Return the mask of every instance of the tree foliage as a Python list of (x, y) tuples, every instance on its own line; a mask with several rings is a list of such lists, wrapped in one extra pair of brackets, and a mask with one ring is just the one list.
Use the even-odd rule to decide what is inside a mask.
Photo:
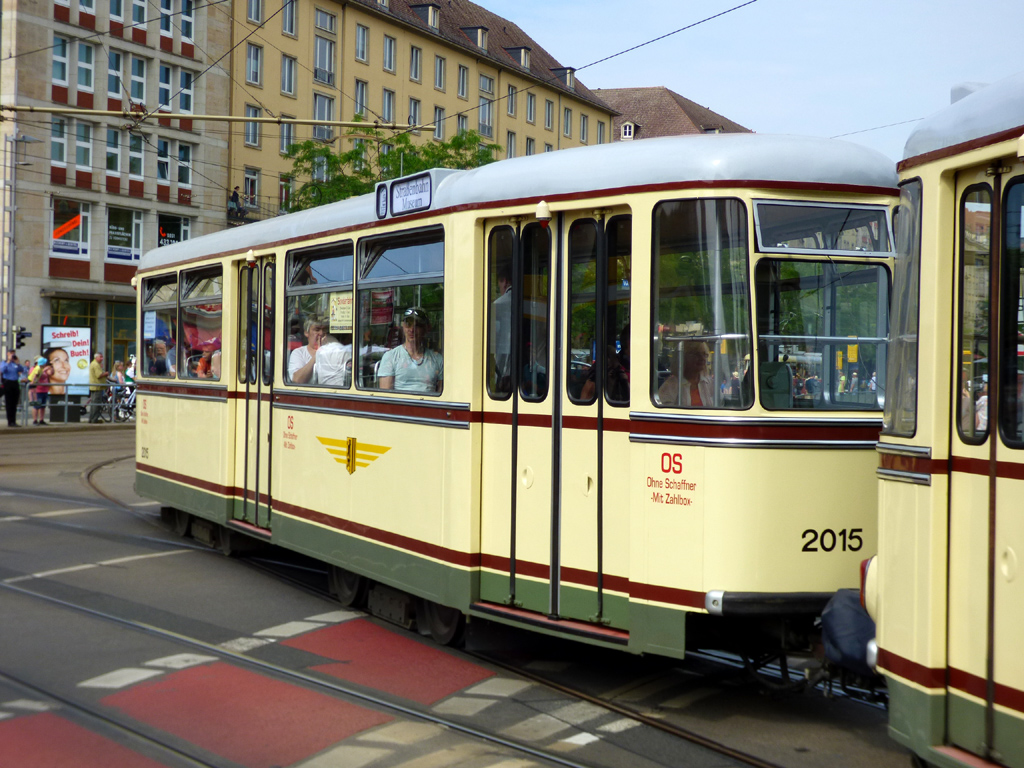
[(460, 133), (445, 141), (429, 141), (423, 144), (414, 144), (409, 133), (387, 134), (383, 131), (368, 127), (350, 129), (345, 135), (357, 141), (349, 150), (338, 153), (333, 143), (314, 139), (291, 145), (287, 155), (293, 161), (292, 178), (301, 182), (290, 198), (288, 210), (294, 212), (372, 192), (377, 182), (405, 176), (433, 168), (470, 169), (494, 162), (501, 145), (482, 143), (482, 138), (475, 130)]

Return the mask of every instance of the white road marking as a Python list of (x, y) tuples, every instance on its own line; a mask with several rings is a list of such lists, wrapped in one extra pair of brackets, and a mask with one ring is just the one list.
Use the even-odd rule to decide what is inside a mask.
[(79, 683), (78, 686), (88, 688), (119, 689), (162, 674), (164, 673), (160, 670), (133, 668), (123, 668)]
[(340, 610), (309, 617), (306, 617), (306, 621), (314, 622), (333, 623), (341, 623), (356, 618), (361, 618), (364, 614), (355, 611), (345, 610)]
[(251, 637), (239, 637), (239, 638), (221, 643), (219, 647), (238, 653), (244, 653), (266, 645), (272, 644), (275, 640)]
[(517, 739), (529, 741), (536, 741), (549, 738), (556, 734), (569, 729), (570, 725), (547, 714), (539, 714), (522, 721), (502, 731), (503, 734)]
[(157, 667), (167, 669), (179, 670), (211, 662), (217, 661), (218, 657), (196, 654), (183, 653), (143, 662), (145, 666)]
[(136, 502), (129, 505), (129, 506), (134, 507), (159, 506), (161, 505), (161, 502), (153, 501), (147, 501), (145, 502)]
[(0, 517), (0, 522), (18, 521), (22, 521), (26, 519), (25, 517), (12, 515), (13, 516), (6, 516)]
[(58, 517), (78, 514), (88, 512), (101, 511), (106, 508), (93, 506), (89, 507), (69, 508), (57, 510), (35, 513), (30, 516), (33, 518), (43, 518)]
[(439, 726), (427, 723), (400, 722), (382, 727), (363, 734), (358, 737), (358, 741), (370, 741), (388, 744), (405, 745), (423, 742), (442, 733), (443, 729)]
[(14, 583), (34, 579), (45, 578), (51, 576), (91, 569), (97, 567), (96, 564), (81, 564), (79, 565), (31, 574), (5, 579), (3, 583)]
[(514, 695), (524, 690), (532, 685), (530, 682), (508, 678), (493, 677), (463, 692), (464, 693), (474, 695), (483, 695), (505, 697)]
[(549, 714), (572, 725), (578, 726), (597, 718), (607, 714), (607, 710), (601, 708), (587, 702), (578, 702), (561, 707)]
[(0, 720), (3, 720), (15, 716), (11, 713), (4, 712), (0, 711)]
[(594, 734), (586, 732), (581, 732), (571, 737), (561, 740), (561, 743), (574, 745), (577, 746), (582, 746), (593, 743), (600, 740), (600, 737)]
[(129, 556), (102, 561), (97, 564), (103, 566), (117, 565), (129, 562), (175, 555), (193, 552), (196, 550), (190, 549), (178, 549), (160, 552)]
[(27, 711), (40, 712), (48, 711), (52, 708), (50, 704), (41, 701), (26, 699), (19, 699), (3, 703), (2, 706), (12, 709), (18, 709)]
[(288, 638), (323, 627), (323, 623), (317, 623), (306, 621), (294, 621), (261, 630), (254, 633), (256, 636), (263, 637)]
[(473, 698), (469, 698), (458, 696), (454, 696), (434, 706), (433, 710), (439, 713), (449, 715), (470, 716), (474, 716), (497, 702), (493, 699)]
[(621, 719), (609, 723), (599, 727), (597, 730), (609, 733), (620, 733), (631, 729), (640, 725), (638, 721), (630, 719)]
[(390, 753), (390, 750), (359, 746), (342, 745), (318, 755), (308, 761), (297, 764), (295, 768), (337, 768), (337, 766), (345, 766), (345, 768), (361, 768)]

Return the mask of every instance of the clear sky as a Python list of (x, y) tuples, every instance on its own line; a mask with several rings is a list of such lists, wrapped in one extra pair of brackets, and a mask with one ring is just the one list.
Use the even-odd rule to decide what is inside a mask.
[[(474, 0), (518, 25), (562, 64), (579, 68), (577, 78), (589, 88), (664, 86), (759, 133), (788, 133), (830, 137), (926, 117), (949, 104), (951, 86), (966, 82), (992, 82), (1024, 69), (1014, 37), (1024, 25), (1024, 1), (1012, 0), (762, 0), (612, 60), (587, 68), (592, 62), (741, 4), (745, 0)], [(909, 123), (843, 137), (879, 150), (894, 160), (902, 159), (904, 142), (915, 124)]]

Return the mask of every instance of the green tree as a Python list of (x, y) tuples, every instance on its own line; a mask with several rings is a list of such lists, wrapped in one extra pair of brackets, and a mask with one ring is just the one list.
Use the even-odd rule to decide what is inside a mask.
[(495, 153), (502, 148), (496, 144), (483, 144), (480, 135), (474, 130), (459, 134), (444, 142), (430, 141), (422, 145), (414, 144), (409, 133), (386, 134), (383, 130), (368, 127), (349, 129), (346, 136), (357, 141), (348, 151), (337, 152), (332, 143), (314, 139), (291, 145), (287, 156), (292, 160), (292, 178), (305, 180), (292, 194), (288, 211), (298, 211), (372, 192), (377, 182), (405, 176), (433, 168), (469, 169), (495, 162)]

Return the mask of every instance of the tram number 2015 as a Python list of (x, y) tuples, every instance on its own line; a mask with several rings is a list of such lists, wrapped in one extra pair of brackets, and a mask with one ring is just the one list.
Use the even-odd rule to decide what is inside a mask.
[(848, 530), (844, 529), (837, 531), (828, 528), (818, 531), (814, 529), (807, 529), (802, 534), (802, 540), (804, 541), (803, 552), (816, 552), (820, 551), (831, 552), (838, 548), (842, 551), (850, 551), (855, 552), (860, 551), (863, 545), (861, 534), (864, 529), (858, 528)]

